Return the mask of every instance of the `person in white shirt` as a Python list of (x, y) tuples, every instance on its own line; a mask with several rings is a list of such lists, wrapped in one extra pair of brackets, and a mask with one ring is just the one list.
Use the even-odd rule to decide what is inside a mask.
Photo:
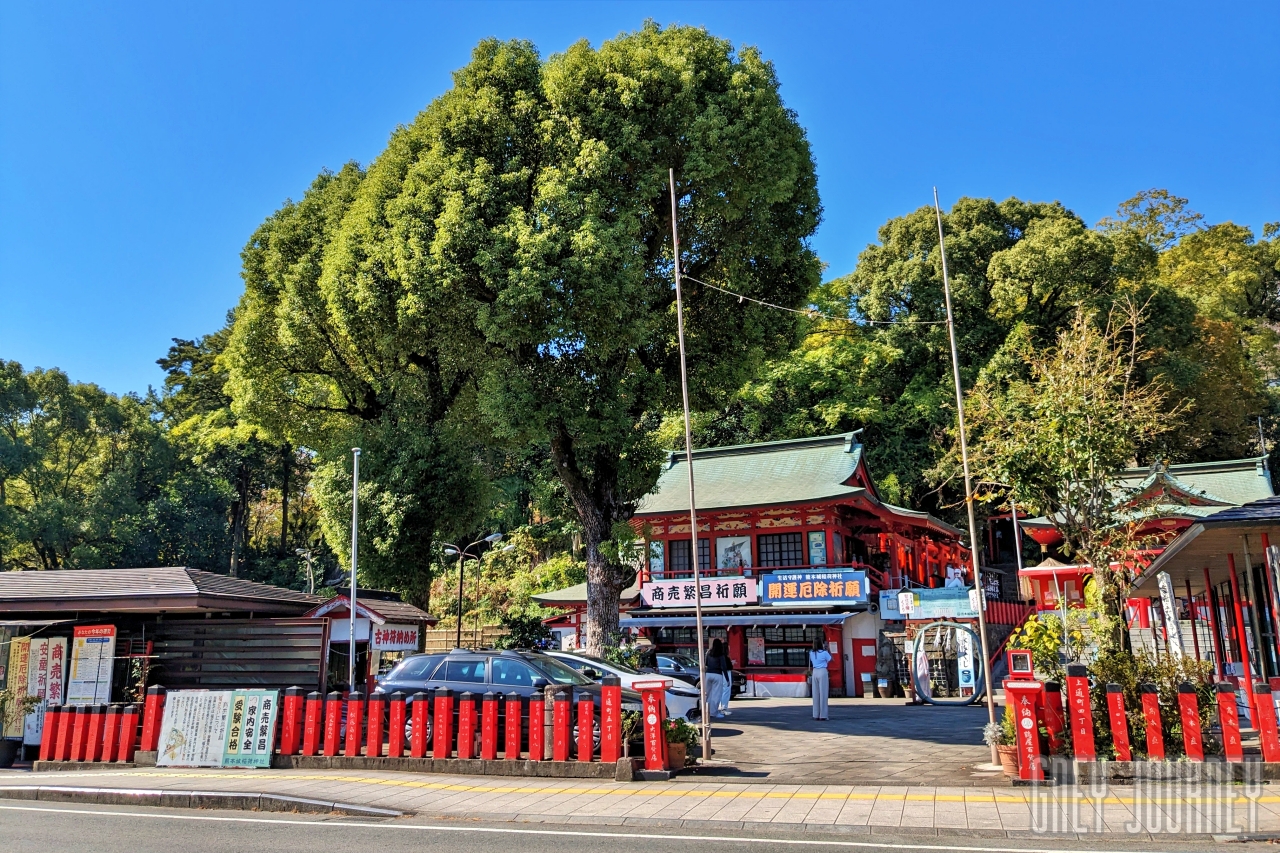
[(821, 640), (815, 639), (809, 655), (809, 659), (811, 670), (811, 689), (813, 709), (812, 713), (815, 720), (822, 721), (828, 721), (829, 673), (827, 668), (833, 656), (825, 649)]

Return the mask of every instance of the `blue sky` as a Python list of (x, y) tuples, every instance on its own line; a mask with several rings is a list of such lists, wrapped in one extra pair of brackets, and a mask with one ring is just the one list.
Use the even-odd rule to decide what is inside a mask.
[(194, 337), (217, 329), (241, 292), (238, 253), (257, 224), (289, 197), (298, 197), (319, 170), (376, 157), (391, 133), (450, 85), (450, 76), (481, 37), (528, 38), (549, 55), (584, 37), (595, 44), (650, 19), (700, 25), (738, 44), (756, 45), (775, 63), (787, 100), (813, 141), (826, 217), (813, 243), (833, 276), (849, 271), (882, 222), (929, 202), (935, 183), (946, 205), (960, 195), (1060, 200), (1092, 224), (1140, 189), (1163, 186), (1186, 198), (1211, 221), (1231, 220), (1256, 229), (1280, 216), (1280, 3), (1077, 3), (1065, 4), (673, 2), (397, 3), (33, 3), (0, 0), (0, 358), (64, 370), (118, 393), (161, 384), (156, 364), (172, 337)]

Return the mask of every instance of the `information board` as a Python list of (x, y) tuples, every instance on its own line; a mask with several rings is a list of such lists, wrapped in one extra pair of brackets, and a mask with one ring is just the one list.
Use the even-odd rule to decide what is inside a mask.
[(785, 571), (766, 574), (761, 579), (762, 603), (772, 605), (792, 605), (800, 603), (853, 604), (865, 603), (868, 599), (866, 576), (864, 571), (831, 569), (825, 570)]
[(114, 625), (76, 626), (73, 631), (70, 677), (66, 692), (66, 703), (73, 705), (89, 705), (109, 703), (115, 649), (116, 629)]
[(158, 766), (231, 767), (268, 767), (274, 747), (275, 724), (279, 700), (279, 692), (270, 690), (242, 690), (208, 691), (172, 691), (167, 693), (159, 740)]
[(29, 745), (39, 745), (42, 736), (45, 708), (51, 702), (61, 703), (63, 694), (64, 663), (67, 650), (67, 638), (63, 637), (31, 638), (29, 651), (26, 693), (41, 699), (41, 704), (24, 719), (23, 743)]

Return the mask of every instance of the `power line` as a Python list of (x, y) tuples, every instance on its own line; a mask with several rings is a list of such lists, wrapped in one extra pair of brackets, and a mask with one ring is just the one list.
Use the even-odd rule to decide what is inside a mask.
[(737, 298), (740, 304), (745, 301), (766, 307), (806, 316), (810, 319), (823, 319), (835, 322), (844, 322), (854, 325), (882, 325), (945, 324), (947, 320), (895, 320), (885, 321), (865, 319), (859, 321), (846, 317), (841, 317), (829, 314), (813, 309), (796, 309), (747, 296), (694, 278), (686, 273), (682, 273), (682, 278), (702, 285), (709, 288)]

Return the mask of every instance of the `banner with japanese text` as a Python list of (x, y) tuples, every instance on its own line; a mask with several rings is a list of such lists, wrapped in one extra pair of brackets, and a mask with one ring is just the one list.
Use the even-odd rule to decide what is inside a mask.
[(419, 644), (419, 631), (418, 626), (410, 624), (394, 624), (389, 623), (382, 625), (371, 625), (371, 640), (373, 649), (384, 651), (416, 651)]
[(802, 603), (837, 604), (860, 604), (868, 601), (868, 592), (865, 572), (849, 570), (812, 570), (808, 571), (785, 571), (766, 574), (761, 578), (762, 594), (762, 603), (776, 605), (792, 605)]
[(275, 725), (279, 701), (278, 690), (226, 690), (214, 691), (192, 690), (167, 693), (159, 740), (158, 766), (232, 767), (268, 767), (274, 747)]
[(692, 607), (700, 597), (702, 607), (734, 606), (756, 604), (758, 600), (756, 579), (738, 576), (703, 578), (698, 585), (691, 580), (675, 580), (655, 581), (642, 584), (640, 592), (642, 601), (649, 607), (659, 608)]

